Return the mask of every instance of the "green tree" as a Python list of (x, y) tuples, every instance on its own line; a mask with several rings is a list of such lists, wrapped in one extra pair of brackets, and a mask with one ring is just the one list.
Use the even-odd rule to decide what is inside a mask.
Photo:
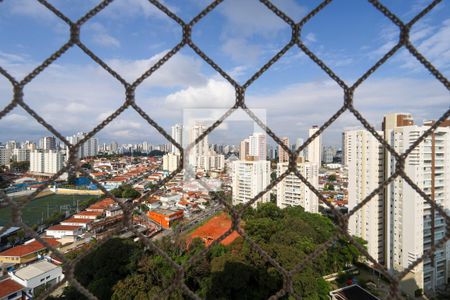
[(126, 188), (122, 193), (122, 198), (126, 198), (133, 199), (138, 198), (140, 195), (140, 193), (134, 189), (132, 188)]
[(327, 179), (329, 182), (335, 182), (336, 180), (337, 179), (335, 174), (332, 174), (328, 176)]
[(28, 171), (30, 166), (30, 162), (28, 161), (23, 161), (19, 162), (13, 161), (10, 165), (10, 170), (13, 172), (19, 172), (23, 173)]

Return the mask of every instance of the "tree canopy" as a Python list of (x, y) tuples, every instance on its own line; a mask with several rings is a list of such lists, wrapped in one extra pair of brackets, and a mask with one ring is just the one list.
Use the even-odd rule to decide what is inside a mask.
[[(357, 248), (344, 239), (339, 239), (313, 261), (306, 258), (318, 247), (337, 234), (335, 227), (329, 219), (318, 214), (307, 213), (300, 207), (277, 208), (274, 203), (266, 203), (255, 209), (248, 209), (242, 217), (242, 227), (249, 237), (284, 268), (290, 270), (302, 263), (302, 268), (293, 277), (293, 286), (296, 294), (305, 299), (328, 299), (329, 285), (322, 277), (327, 274), (343, 270), (347, 265), (355, 262), (359, 256)], [(145, 250), (126, 240), (114, 240), (112, 244), (106, 245), (82, 260), (81, 266), (76, 269), (76, 277), (100, 299), (183, 299), (189, 298), (177, 289), (165, 293), (174, 281), (176, 274), (174, 266), (164, 257), (153, 251)], [(276, 268), (257, 252), (248, 241), (240, 237), (228, 246), (219, 244), (212, 246), (207, 253), (185, 269), (184, 278), (186, 285), (201, 298), (210, 299), (266, 299), (278, 292), (283, 286), (283, 277)], [(183, 239), (164, 238), (155, 243), (163, 250), (176, 262), (182, 265), (206, 248), (202, 240), (196, 239), (190, 242), (189, 248)], [(288, 294), (283, 299), (289, 299)]]

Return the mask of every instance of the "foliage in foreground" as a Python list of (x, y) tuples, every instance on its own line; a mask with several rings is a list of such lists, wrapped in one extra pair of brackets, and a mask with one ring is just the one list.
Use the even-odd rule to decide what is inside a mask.
[[(100, 299), (180, 299), (189, 298), (176, 289), (167, 295), (163, 292), (172, 285), (176, 277), (175, 268), (164, 257), (157, 254), (129, 241), (116, 239), (108, 242), (102, 247), (82, 260), (76, 268), (76, 275), (79, 281)], [(192, 266), (185, 268), (185, 284), (201, 298), (210, 299), (267, 299), (283, 287), (283, 279), (279, 272), (253, 249), (250, 243), (239, 237), (230, 246), (214, 245), (206, 256), (201, 256)], [(302, 208), (298, 207), (281, 210), (271, 203), (267, 203), (254, 210), (249, 210), (243, 217), (244, 228), (247, 234), (271, 256), (277, 260), (285, 269), (290, 270), (300, 263), (320, 245), (336, 234), (336, 230), (330, 220), (317, 214), (305, 213)], [(306, 260), (301, 269), (294, 277), (293, 284), (295, 292), (304, 299), (328, 299), (329, 284), (322, 279), (323, 275), (339, 271), (358, 259), (359, 254), (356, 248), (345, 240), (340, 239), (314, 261)], [(193, 256), (201, 252), (205, 248), (201, 239), (195, 239), (187, 250), (183, 240), (162, 239), (157, 245), (179, 264), (184, 264)], [(81, 298), (73, 288), (67, 288), (62, 299), (77, 299)]]

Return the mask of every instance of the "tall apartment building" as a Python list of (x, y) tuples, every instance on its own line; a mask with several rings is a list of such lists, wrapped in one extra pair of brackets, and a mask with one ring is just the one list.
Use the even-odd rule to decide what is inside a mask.
[(21, 144), (21, 149), (29, 150), (32, 151), (36, 149), (36, 144), (34, 142), (28, 141), (26, 141)]
[[(289, 162), (289, 153), (283, 149), (279, 144), (278, 146), (278, 157), (279, 163), (288, 162)], [(282, 137), (281, 140), (284, 145), (288, 148), (290, 147), (289, 138), (287, 137)]]
[(239, 159), (241, 160), (245, 160), (248, 155), (249, 157), (250, 153), (250, 139), (247, 138), (247, 139), (242, 140), (240, 143)]
[[(207, 155), (209, 151), (208, 141), (208, 137), (207, 135), (192, 148), (189, 153), (189, 164), (194, 167), (198, 167), (200, 164), (200, 157)], [(195, 140), (199, 137), (205, 132), (206, 128), (203, 124), (198, 123), (193, 126), (189, 129), (189, 145), (195, 142)]]
[[(270, 162), (265, 160), (237, 160), (232, 163), (232, 201), (233, 205), (242, 204), (249, 202), (252, 199), (259, 193), (265, 189), (270, 182)], [(269, 193), (265, 193), (259, 200), (255, 202), (253, 206), (256, 207), (257, 203), (264, 203), (269, 201), (270, 199)]]
[(110, 146), (110, 152), (113, 153), (118, 153), (119, 151), (119, 146), (117, 142), (115, 141), (113, 141)]
[(35, 173), (54, 174), (58, 172), (63, 166), (64, 160), (64, 156), (60, 151), (52, 150), (35, 150), (30, 153), (30, 172)]
[[(351, 210), (367, 197), (372, 191), (376, 189), (383, 180), (384, 173), (383, 162), (384, 153), (382, 146), (370, 132), (366, 130), (361, 129), (359, 130), (349, 130), (345, 132), (346, 140), (345, 148), (349, 150), (347, 157), (352, 157), (348, 164), (348, 209)], [(350, 218), (348, 227), (351, 234), (359, 237), (367, 241), (367, 249), (370, 255), (380, 263), (384, 263), (384, 203), (383, 192), (374, 197), (354, 214)], [(382, 136), (382, 131), (378, 133)]]
[(213, 149), (209, 150), (207, 154), (198, 157), (198, 165), (197, 167), (206, 171), (214, 170), (221, 171), (224, 169), (225, 165), (225, 159), (224, 155), (220, 154), (217, 154)]
[(349, 128), (345, 128), (342, 134), (342, 163), (344, 166), (348, 166), (352, 158), (351, 159), (351, 155), (349, 147), (351, 145), (352, 141), (349, 141), (349, 138), (351, 139), (351, 135), (350, 137), (348, 136), (347, 132), (362, 129), (359, 127), (347, 127)]
[[(447, 234), (445, 221), (402, 177), (398, 177), (385, 188), (381, 195), (377, 195), (349, 220), (349, 229), (352, 234), (359, 236), (367, 241), (369, 253), (392, 272), (402, 272)], [(450, 213), (450, 191), (446, 185), (450, 180), (450, 121), (447, 120), (413, 150), (405, 161), (405, 173), (433, 200)], [(396, 164), (395, 158), (386, 150), (380, 146), (372, 135), (364, 130), (347, 130), (344, 136), (347, 162), (349, 171), (349, 209), (353, 208), (382, 182), (395, 172)], [(434, 291), (446, 284), (450, 275), (450, 242), (437, 250), (431, 258), (427, 258), (410, 272), (400, 284), (405, 292), (413, 293), (415, 289), (422, 288), (427, 292)], [(402, 153), (430, 128), (433, 122), (427, 122), (422, 125), (415, 125), (411, 115), (402, 113), (393, 113), (385, 116), (383, 122), (383, 132), (379, 132), (397, 153)], [(431, 232), (434, 227), (434, 236)]]
[(5, 166), (10, 164), (10, 162), (12, 154), (12, 150), (8, 148), (4, 147), (0, 147), (0, 166)]
[[(297, 150), (304, 142), (305, 141), (301, 138), (297, 138), (295, 146), (295, 150)], [(299, 157), (305, 157), (304, 152), (306, 151), (302, 150), (299, 154)]]
[[(78, 158), (81, 159), (86, 157), (90, 157), (95, 156), (98, 154), (98, 140), (95, 138), (90, 138), (81, 145), (78, 151)], [(77, 143), (86, 137), (86, 133), (81, 132), (71, 136), (65, 138), (72, 144), (72, 145)], [(67, 151), (66, 153), (68, 154), (68, 149), (67, 147)], [(67, 156), (68, 159), (68, 155)]]
[[(306, 212), (317, 213), (319, 206), (318, 198), (296, 175), (291, 173), (278, 184), (276, 188), (277, 196), (277, 207), (284, 208), (290, 206), (302, 206)], [(299, 171), (313, 186), (318, 187), (318, 178), (319, 168), (316, 163), (307, 162), (303, 162), (303, 159), (299, 158), (297, 165)], [(279, 176), (287, 170), (289, 163), (287, 162), (277, 163), (277, 176)]]
[(180, 156), (174, 153), (168, 153), (163, 156), (163, 170), (170, 172), (171, 172), (175, 171), (178, 167)]
[[(447, 234), (445, 221), (418, 193), (401, 178), (398, 178), (386, 188), (386, 200), (389, 205), (387, 235), (388, 264), (393, 270), (402, 271), (406, 268)], [(412, 151), (405, 161), (405, 172), (433, 201), (440, 205), (448, 212), (450, 211), (450, 191), (448, 185), (450, 181), (450, 124), (448, 120), (444, 125), (439, 127)], [(409, 273), (406, 279), (414, 279), (419, 288), (423, 288), (426, 291), (433, 291), (447, 283), (450, 273), (450, 243), (436, 250), (432, 258), (427, 258)], [(413, 124), (412, 119), (406, 115), (388, 115), (384, 122), (386, 130), (385, 137), (392, 147), (400, 153), (405, 151), (431, 126), (432, 122), (428, 122), (421, 126)], [(395, 159), (387, 153), (389, 175), (395, 171)], [(389, 125), (392, 118), (397, 122), (396, 127)], [(431, 233), (434, 226), (434, 235)]]
[(328, 163), (332, 163), (337, 151), (335, 147), (331, 146), (327, 146), (329, 147), (323, 147), (322, 156), (322, 162), (328, 164)]
[(18, 148), (18, 144), (15, 140), (11, 140), (6, 143), (6, 148), (12, 150)]
[[(322, 149), (321, 142), (321, 137), (320, 135), (317, 137), (308, 145), (307, 150), (307, 160), (310, 162), (317, 163), (320, 167), (321, 163), (321, 147)], [(318, 126), (314, 125), (313, 127), (309, 129), (309, 138), (319, 130)]]
[(42, 137), (39, 141), (39, 149), (46, 150), (56, 150), (56, 138), (53, 136), (50, 136), (46, 137)]
[[(183, 146), (182, 141), (182, 137), (183, 129), (182, 125), (178, 124), (175, 124), (171, 129), (171, 137), (181, 146)], [(171, 152), (179, 155), (180, 154), (180, 150), (176, 147), (173, 145), (171, 145)]]
[(13, 150), (12, 155), (12, 160), (17, 162), (30, 161), (30, 150), (24, 149), (17, 149), (17, 148)]
[(249, 137), (249, 155), (254, 157), (259, 160), (266, 160), (267, 158), (267, 151), (266, 134), (264, 133), (255, 133)]

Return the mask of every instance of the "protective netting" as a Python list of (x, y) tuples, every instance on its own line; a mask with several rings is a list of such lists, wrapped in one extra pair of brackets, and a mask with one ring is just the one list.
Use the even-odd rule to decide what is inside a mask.
[[(448, 79), (435, 68), (412, 44), (409, 35), (413, 26), (442, 1), (435, 0), (407, 23), (403, 21), (379, 1), (369, 0), (374, 9), (378, 11), (399, 28), (400, 32), (398, 42), (358, 79), (352, 84), (346, 83), (312, 51), (305, 44), (302, 39), (302, 30), (305, 24), (328, 6), (333, 0), (326, 0), (322, 2), (299, 21), (294, 20), (268, 0), (259, 0), (263, 5), (291, 27), (292, 33), (290, 41), (262, 67), (242, 85), (235, 80), (197, 46), (191, 38), (192, 30), (197, 23), (219, 5), (224, 0), (215, 0), (189, 22), (185, 22), (162, 3), (156, 0), (149, 0), (148, 5), (153, 5), (180, 25), (183, 33), (181, 41), (149, 69), (133, 82), (127, 81), (103, 61), (80, 40), (80, 28), (87, 22), (108, 6), (113, 0), (102, 1), (78, 20), (74, 22), (45, 0), (36, 0), (70, 27), (70, 39), (55, 52), (21, 80), (17, 80), (6, 70), (0, 66), (0, 73), (10, 82), (13, 93), (13, 99), (0, 113), (0, 119), (4, 117), (17, 106), (21, 107), (31, 116), (63, 142), (69, 149), (69, 158), (66, 166), (47, 181), (52, 182), (65, 172), (78, 171), (91, 179), (105, 195), (114, 199), (122, 208), (124, 212), (123, 222), (117, 231), (126, 228), (134, 232), (146, 245), (170, 262), (176, 272), (173, 283), (165, 291), (166, 296), (173, 290), (178, 289), (187, 296), (196, 299), (200, 298), (184, 283), (184, 271), (205, 255), (210, 247), (218, 243), (236, 230), (260, 256), (276, 268), (283, 278), (283, 287), (270, 299), (276, 299), (288, 294), (295, 298), (300, 298), (293, 289), (293, 276), (330, 247), (339, 236), (334, 237), (317, 248), (298, 265), (290, 270), (285, 269), (246, 234), (240, 226), (240, 220), (244, 211), (279, 183), (288, 175), (293, 173), (332, 211), (336, 218), (339, 235), (350, 241), (374, 266), (390, 283), (390, 298), (402, 298), (399, 288), (400, 281), (413, 268), (431, 256), (450, 239), (450, 230), (447, 230), (446, 236), (428, 250), (404, 271), (394, 275), (381, 265), (348, 233), (347, 226), (349, 217), (366, 204), (396, 178), (401, 177), (438, 213), (443, 216), (449, 229), (450, 218), (441, 206), (436, 203), (408, 177), (404, 170), (404, 163), (409, 154), (446, 119), (450, 116), (450, 108), (439, 119), (402, 154), (397, 153), (353, 105), (354, 91), (401, 48), (406, 48), (448, 91), (450, 87)], [(202, 252), (192, 257), (184, 265), (179, 264), (133, 226), (132, 215), (136, 204), (126, 204), (117, 199), (86, 171), (80, 168), (77, 156), (79, 147), (127, 109), (134, 110), (169, 141), (181, 151), (181, 166), (142, 197), (147, 197), (151, 195), (182, 171), (185, 153), (212, 131), (237, 109), (242, 109), (279, 145), (288, 153), (290, 158), (288, 169), (249, 202), (239, 209), (219, 198), (232, 219), (232, 227), (222, 236)], [(290, 49), (296, 46), (342, 88), (344, 97), (342, 106), (334, 115), (321, 125), (318, 131), (303, 143), (296, 151), (292, 151), (246, 106), (245, 95), (247, 88), (282, 57)], [(140, 84), (154, 73), (184, 47), (189, 47), (235, 88), (235, 104), (190, 145), (185, 149), (180, 145), (135, 102), (135, 91)], [(303, 150), (346, 111), (352, 113), (360, 122), (396, 160), (395, 172), (352, 210), (348, 214), (344, 215), (334, 208), (324, 197), (297, 169), (296, 159)], [(97, 126), (75, 145), (70, 144), (65, 137), (28, 106), (23, 89), (44, 70), (73, 47), (78, 47), (95, 62), (121, 83), (124, 89), (124, 102), (118, 109)], [(1, 230), (1, 234), (12, 226), (19, 226), (51, 250), (63, 263), (65, 280), (44, 293), (40, 298), (45, 298), (66, 281), (89, 298), (96, 299), (94, 295), (79, 283), (74, 276), (74, 269), (77, 262), (103, 244), (108, 238), (104, 239), (74, 260), (69, 260), (59, 251), (50, 245), (21, 220), (21, 209), (44, 189), (46, 185), (42, 185), (21, 204), (10, 199), (2, 190), (0, 195), (12, 210), (11, 222)]]

